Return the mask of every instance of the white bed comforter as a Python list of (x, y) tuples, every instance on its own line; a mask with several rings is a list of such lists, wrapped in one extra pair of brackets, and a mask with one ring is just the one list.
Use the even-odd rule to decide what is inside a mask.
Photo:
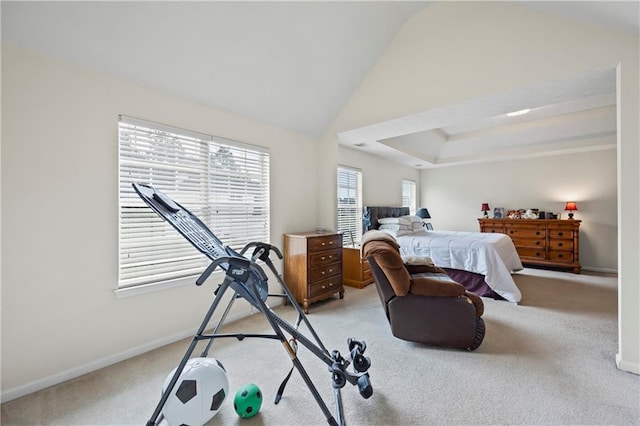
[(428, 231), (415, 234), (395, 237), (400, 246), (401, 256), (427, 256), (431, 258), (436, 266), (468, 271), (484, 275), (486, 283), (497, 293), (508, 301), (518, 303), (521, 299), (521, 294), (510, 273), (523, 269), (522, 264), (510, 237), (505, 234), (450, 231)]

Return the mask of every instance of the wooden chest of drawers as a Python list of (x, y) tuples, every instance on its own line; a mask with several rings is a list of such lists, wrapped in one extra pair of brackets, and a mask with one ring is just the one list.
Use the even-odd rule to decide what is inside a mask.
[(552, 220), (534, 219), (530, 220), (494, 219), (479, 219), (480, 232), (497, 232), (509, 235), (512, 239), (523, 264), (534, 266), (548, 266), (560, 268), (571, 268), (574, 273), (580, 273), (581, 269), (579, 261), (579, 232), (580, 220)]
[(342, 284), (342, 234), (329, 232), (321, 234), (313, 232), (284, 234), (284, 280), (298, 302), (303, 305), (304, 312), (308, 313), (309, 305), (314, 302), (332, 297), (335, 293), (339, 293), (340, 298), (344, 298), (344, 288)]
[(343, 285), (359, 288), (360, 289), (365, 287), (373, 282), (373, 277), (367, 260), (361, 258), (361, 251), (359, 247), (344, 247), (342, 260), (343, 264), (342, 272), (343, 274)]

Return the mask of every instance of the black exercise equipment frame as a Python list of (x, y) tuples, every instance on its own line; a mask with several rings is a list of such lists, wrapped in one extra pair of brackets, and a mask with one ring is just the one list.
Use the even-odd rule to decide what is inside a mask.
[[(340, 389), (347, 383), (358, 386), (361, 396), (368, 399), (373, 392), (368, 372), (371, 360), (363, 355), (367, 345), (350, 337), (347, 342), (350, 354), (346, 360), (336, 349), (330, 354), (323, 344), (304, 313), (270, 259), (272, 251), (282, 260), (282, 255), (277, 247), (261, 242), (248, 243), (239, 253), (224, 245), (203, 222), (185, 208), (151, 186), (133, 183), (134, 190), (148, 206), (212, 261), (195, 282), (200, 287), (218, 267), (225, 271), (225, 277), (214, 293), (215, 297), (203, 320), (161, 397), (146, 426), (156, 426), (162, 419), (162, 410), (199, 341), (209, 340), (201, 356), (206, 357), (214, 340), (218, 338), (235, 338), (241, 341), (249, 337), (279, 340), (291, 358), (293, 366), (279, 388), (274, 403), (278, 403), (293, 369), (297, 369), (330, 425), (346, 426)], [(237, 298), (243, 298), (262, 313), (273, 330), (274, 334), (238, 333), (226, 334), (218, 333), (234, 302)], [(296, 342), (299, 342), (326, 364), (332, 377), (337, 421), (333, 416), (298, 358)], [(266, 303), (267, 297), (277, 297), (286, 299), (298, 314), (295, 327), (276, 314)], [(234, 292), (225, 310), (211, 334), (204, 334), (225, 293), (230, 287)], [(276, 278), (282, 289), (283, 294), (269, 294), (267, 277), (257, 260), (264, 262)], [(301, 321), (305, 323), (312, 338), (308, 338), (298, 330)], [(253, 247), (253, 252), (250, 258), (245, 257), (245, 252)], [(346, 371), (352, 362), (354, 368), (353, 372)], [(290, 340), (285, 336), (284, 331), (291, 336)]]

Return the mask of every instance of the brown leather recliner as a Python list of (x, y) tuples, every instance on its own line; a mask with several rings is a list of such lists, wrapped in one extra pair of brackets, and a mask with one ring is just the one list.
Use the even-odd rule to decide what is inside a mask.
[(478, 348), (482, 342), (485, 334), (485, 326), (482, 317), (484, 308), (482, 299), (474, 293), (467, 292), (460, 283), (419, 276), (421, 273), (446, 274), (443, 270), (432, 265), (405, 265), (399, 251), (399, 246), (393, 237), (381, 231), (369, 231), (363, 237), (362, 254), (369, 262), (374, 281), (393, 334), (400, 339), (432, 345), (464, 349), (472, 351)]

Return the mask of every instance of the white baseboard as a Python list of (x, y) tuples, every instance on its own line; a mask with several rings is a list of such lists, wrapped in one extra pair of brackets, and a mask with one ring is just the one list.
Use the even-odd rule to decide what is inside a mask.
[(603, 268), (587, 266), (582, 266), (582, 270), (594, 272), (605, 273), (618, 274), (618, 270), (616, 269)]
[(640, 364), (636, 363), (633, 363), (622, 360), (619, 353), (617, 353), (615, 358), (618, 369), (632, 373), (638, 375), (640, 375)]
[[(4, 403), (43, 389), (59, 384), (128, 359), (195, 335), (198, 327), (178, 333), (174, 335), (165, 337), (125, 351), (117, 354), (112, 355), (78, 367), (70, 369), (54, 375), (20, 386), (5, 391), (4, 388), (0, 396), (0, 402)], [(228, 316), (225, 324), (251, 315), (254, 310)]]

